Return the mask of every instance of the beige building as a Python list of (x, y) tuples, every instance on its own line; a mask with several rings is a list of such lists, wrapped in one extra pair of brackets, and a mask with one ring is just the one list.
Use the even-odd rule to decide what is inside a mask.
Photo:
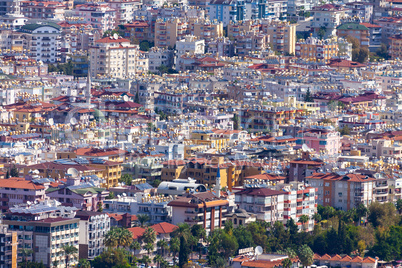
[(139, 64), (140, 54), (138, 46), (131, 46), (129, 40), (115, 36), (109, 36), (98, 40), (95, 42), (95, 46), (90, 46), (90, 69), (92, 77), (107, 75), (116, 78), (126, 78), (134, 75), (137, 73), (146, 72), (145, 64)]
[(195, 36), (199, 39), (203, 39), (207, 42), (214, 39), (221, 37), (223, 37), (223, 23), (221, 22), (213, 21), (202, 19), (196, 18), (193, 22), (190, 18), (190, 26), (191, 34)]
[(268, 34), (270, 37), (270, 44), (274, 50), (278, 52), (291, 54), (295, 55), (296, 39), (296, 28), (297, 24), (291, 24), (290, 22), (278, 21), (268, 22), (270, 21), (263, 21), (262, 25), (262, 29), (264, 33)]
[(251, 20), (247, 20), (245, 21), (237, 21), (235, 22), (231, 21), (227, 27), (227, 35), (230, 39), (231, 38), (235, 37), (241, 34), (252, 32), (255, 33), (255, 34), (259, 32), (260, 25), (257, 21)]
[(176, 41), (181, 40), (187, 33), (188, 27), (188, 23), (178, 18), (173, 18), (169, 19), (157, 19), (155, 26), (155, 36), (154, 43), (156, 47), (165, 47), (163, 48), (173, 47), (176, 43)]
[(297, 56), (304, 59), (314, 59), (321, 62), (329, 63), (331, 58), (338, 56), (338, 42), (332, 39), (328, 39), (322, 40), (312, 37), (310, 37), (305, 40), (301, 39), (296, 43), (295, 54)]

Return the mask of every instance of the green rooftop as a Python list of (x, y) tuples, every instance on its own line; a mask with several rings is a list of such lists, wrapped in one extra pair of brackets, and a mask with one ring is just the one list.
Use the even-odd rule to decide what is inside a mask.
[(343, 24), (337, 27), (338, 30), (370, 30), (367, 27), (358, 23), (346, 23), (344, 24)]
[(47, 26), (55, 28), (59, 30), (62, 28), (57, 24), (52, 22), (39, 22), (41, 23), (27, 24), (21, 27), (22, 32), (23, 31), (27, 31), (31, 32), (41, 27)]

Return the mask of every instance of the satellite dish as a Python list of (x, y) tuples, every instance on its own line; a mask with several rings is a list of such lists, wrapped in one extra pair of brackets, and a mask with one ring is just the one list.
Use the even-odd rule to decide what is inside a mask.
[(52, 118), (51, 117), (48, 121), (49, 125), (52, 126), (54, 125), (54, 119)]
[(116, 41), (118, 39), (118, 35), (119, 34), (115, 33), (114, 32), (113, 37)]
[(76, 117), (75, 119), (74, 117), (70, 119), (70, 124), (72, 125), (76, 125), (77, 123)]
[(71, 177), (75, 178), (79, 176), (79, 173), (77, 169), (73, 168), (69, 168), (67, 171), (67, 174), (71, 175)]
[(303, 144), (302, 147), (303, 152), (307, 152), (310, 151), (309, 147), (305, 144)]
[(129, 99), (127, 95), (124, 95), (123, 98), (123, 99), (126, 103)]
[(257, 246), (255, 249), (255, 255), (261, 255), (263, 252), (263, 248), (261, 246)]

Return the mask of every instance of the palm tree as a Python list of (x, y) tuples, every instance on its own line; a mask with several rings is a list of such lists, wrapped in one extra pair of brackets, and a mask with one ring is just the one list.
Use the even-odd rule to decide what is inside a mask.
[(147, 244), (149, 243), (154, 244), (156, 240), (156, 233), (154, 229), (150, 227), (147, 227), (142, 237), (142, 240)]
[(130, 244), (130, 248), (133, 252), (134, 250), (134, 255), (136, 255), (135, 252), (136, 254), (136, 250), (140, 250), (141, 249), (141, 245), (138, 241), (134, 241)]
[(162, 256), (158, 254), (158, 256), (157, 254), (154, 258), (154, 262), (158, 264), (158, 268), (160, 268), (160, 265), (163, 260), (163, 257)]
[(122, 228), (112, 228), (106, 235), (105, 240), (105, 244), (107, 247), (111, 247), (116, 248), (121, 246), (122, 247), (127, 247), (131, 244), (133, 239), (132, 234), (129, 230)]
[(180, 241), (178, 237), (172, 237), (170, 241), (170, 245), (169, 250), (172, 254), (173, 256), (173, 260), (175, 266), (176, 263), (176, 256), (180, 249)]
[(75, 246), (71, 245), (64, 245), (62, 248), (63, 251), (65, 256), (66, 267), (68, 267), (69, 261), (70, 261), (70, 257), (76, 255), (76, 254), (78, 251), (78, 250)]
[(30, 255), (31, 257), (34, 252), (32, 249), (24, 248), (21, 250), (21, 253), (23, 257), (25, 263), (25, 267), (29, 266), (28, 265), (28, 260), (27, 260)]
[(178, 238), (180, 239), (179, 260), (179, 267), (183, 267), (184, 264), (187, 263), (189, 254), (191, 251), (190, 246), (191, 248), (191, 239), (192, 235), (190, 230), (190, 226), (186, 223), (181, 223), (183, 224), (179, 224), (177, 229), (173, 232), (173, 236)]
[(301, 215), (299, 219), (299, 222), (302, 223), (303, 229), (305, 228), (305, 222), (306, 224), (309, 220), (309, 217), (306, 215)]
[(168, 244), (166, 240), (162, 239), (163, 240), (159, 240), (157, 243), (157, 247), (161, 249), (161, 255), (164, 256), (165, 250), (166, 249), (168, 248)]
[(140, 226), (143, 227), (146, 222), (150, 221), (150, 216), (146, 214), (141, 214), (137, 215), (137, 218), (140, 223)]
[(146, 243), (144, 246), (144, 248), (148, 253), (149, 256), (151, 252), (152, 251), (154, 250), (154, 244), (152, 243)]
[(146, 267), (148, 267), (148, 266), (151, 262), (151, 260), (149, 256), (145, 255), (144, 255), (141, 260), (141, 263), (145, 264)]
[(80, 259), (79, 262), (78, 266), (81, 268), (91, 268), (91, 266), (90, 262), (86, 259)]

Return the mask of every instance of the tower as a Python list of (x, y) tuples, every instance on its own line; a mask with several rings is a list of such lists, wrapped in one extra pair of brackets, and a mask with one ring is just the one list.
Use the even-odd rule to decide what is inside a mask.
[(215, 193), (218, 198), (220, 198), (221, 182), (220, 170), (219, 163), (217, 169), (216, 181), (214, 189)]

